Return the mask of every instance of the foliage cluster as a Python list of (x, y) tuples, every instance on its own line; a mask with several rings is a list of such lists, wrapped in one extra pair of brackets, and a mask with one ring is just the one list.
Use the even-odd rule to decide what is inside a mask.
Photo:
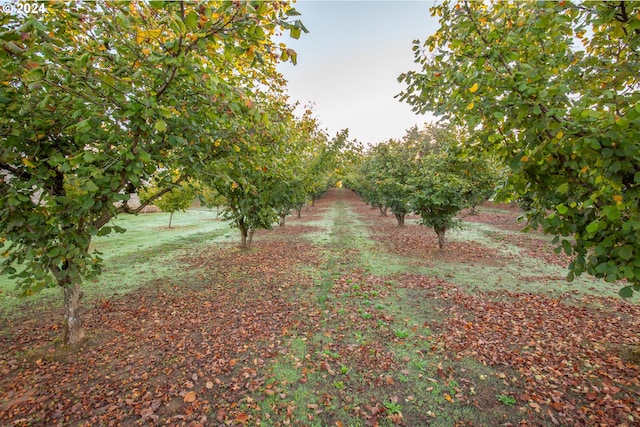
[(445, 0), (432, 8), (433, 16), (440, 16), (440, 28), (423, 43), (414, 43), (415, 59), (422, 69), (399, 76), (407, 87), (400, 96), (418, 112), (431, 111), (455, 124), (467, 127), (476, 149), (494, 152), (510, 169), (509, 179), (502, 192), (503, 199), (524, 200), (530, 225), (555, 235), (559, 250), (573, 256), (569, 277), (585, 272), (609, 281), (628, 280), (620, 292), (625, 298), (640, 290), (640, 124), (640, 4), (636, 2), (545, 2), (525, 3), (512, 1), (492, 3)]
[[(44, 13), (0, 16), (0, 246), (3, 250), (2, 271), (17, 279), (25, 295), (47, 286), (60, 286), (65, 292), (64, 342), (77, 342), (83, 338), (78, 313), (81, 282), (100, 273), (101, 258), (91, 247), (91, 238), (124, 229), (111, 225), (111, 219), (122, 213), (137, 213), (150, 203), (161, 203), (182, 192), (181, 184), (229, 176), (236, 166), (259, 164), (253, 157), (269, 152), (269, 145), (283, 136), (284, 117), (290, 115), (281, 102), (285, 82), (275, 68), (278, 61), (296, 61), (296, 52), (272, 40), (286, 30), (294, 39), (306, 30), (289, 2), (117, 2), (113, 1), (49, 3)], [(141, 205), (134, 209), (127, 203), (133, 193), (143, 194)]]
[(406, 214), (414, 212), (421, 216), (423, 224), (434, 229), (438, 237), (439, 247), (444, 249), (444, 237), (446, 230), (457, 227), (456, 216), (463, 208), (475, 206), (490, 197), (497, 182), (498, 172), (489, 158), (462, 153), (460, 144), (465, 138), (460, 132), (443, 126), (430, 124), (421, 130), (416, 127), (409, 130), (401, 141), (392, 140), (375, 146), (363, 156), (360, 166), (348, 182), (349, 186), (358, 192), (366, 202), (380, 209), (383, 216), (389, 208), (397, 219), (398, 226), (403, 226)]

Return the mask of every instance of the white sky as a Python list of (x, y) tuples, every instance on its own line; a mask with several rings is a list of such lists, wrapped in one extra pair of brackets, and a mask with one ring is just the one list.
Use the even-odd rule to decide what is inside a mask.
[(298, 53), (298, 65), (280, 64), (279, 69), (288, 81), (288, 91), (292, 102), (298, 101), (303, 105), (314, 103), (314, 113), (330, 136), (347, 127), (351, 138), (367, 144), (373, 144), (393, 138), (398, 139), (404, 136), (406, 130), (414, 125), (422, 126), (425, 121), (432, 121), (432, 116), (417, 115), (411, 111), (409, 105), (394, 98), (405, 86), (397, 82), (397, 77), (402, 73), (418, 67), (413, 61), (412, 41), (417, 38), (422, 42), (438, 28), (437, 19), (430, 16), (429, 7), (433, 5), (433, 1), (351, 1), (299, 0), (293, 6), (302, 14), (300, 18), (309, 31), (297, 40), (286, 37), (284, 42)]

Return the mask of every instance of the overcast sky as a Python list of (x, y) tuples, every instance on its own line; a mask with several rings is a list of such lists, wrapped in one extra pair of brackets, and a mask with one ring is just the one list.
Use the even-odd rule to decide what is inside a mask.
[(279, 69), (288, 81), (288, 91), (292, 102), (298, 101), (304, 105), (313, 102), (315, 115), (331, 136), (342, 129), (348, 128), (350, 137), (364, 143), (373, 144), (393, 138), (398, 139), (404, 135), (406, 129), (416, 124), (420, 126), (432, 117), (417, 115), (410, 111), (409, 105), (394, 98), (405, 86), (396, 81), (401, 73), (418, 67), (413, 61), (412, 40), (417, 39), (423, 41), (438, 28), (437, 19), (430, 16), (429, 9), (434, 1), (351, 1), (299, 0), (293, 6), (302, 14), (300, 18), (310, 32), (301, 36), (299, 40), (285, 39), (286, 43), (298, 53), (298, 65), (282, 64)]

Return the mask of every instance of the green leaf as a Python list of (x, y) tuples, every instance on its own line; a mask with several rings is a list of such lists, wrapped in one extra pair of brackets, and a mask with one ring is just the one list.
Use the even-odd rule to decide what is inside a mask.
[(555, 206), (557, 211), (562, 215), (565, 215), (568, 211), (569, 210), (568, 207), (563, 204), (559, 204)]
[(158, 131), (159, 132), (164, 132), (167, 130), (167, 126), (166, 122), (162, 120), (157, 120), (154, 125), (154, 129)]
[(185, 19), (185, 24), (188, 29), (193, 30), (197, 29), (198, 27), (199, 18), (197, 14), (192, 10), (187, 14), (187, 15)]
[(564, 183), (557, 187), (556, 192), (560, 194), (565, 194), (568, 192), (569, 188), (569, 184), (568, 183)]
[(110, 86), (114, 86), (115, 85), (115, 81), (114, 77), (109, 74), (104, 74), (102, 77), (102, 81), (106, 84)]
[(630, 298), (633, 296), (634, 292), (631, 286), (625, 286), (619, 290), (619, 296), (626, 299), (629, 298)]
[(593, 222), (589, 223), (586, 227), (586, 231), (591, 235), (595, 234), (598, 230), (598, 229), (600, 222), (599, 220), (594, 220)]
[(95, 201), (93, 198), (89, 197), (85, 199), (81, 206), (82, 208), (86, 210), (91, 208), (95, 205)]
[(610, 220), (616, 220), (620, 218), (621, 217), (621, 213), (616, 206), (605, 206), (602, 210), (602, 211), (606, 217)]
[(618, 256), (622, 258), (627, 261), (633, 259), (634, 255), (633, 254), (633, 246), (629, 245), (625, 245), (618, 248)]
[(41, 68), (37, 68), (32, 70), (26, 75), (26, 80), (30, 82), (34, 82), (42, 80), (44, 77), (44, 70)]
[(97, 192), (99, 189), (99, 188), (92, 180), (88, 179), (83, 183), (82, 188), (85, 190), (91, 193)]
[(96, 158), (97, 157), (96, 153), (95, 153), (91, 151), (85, 151), (83, 154), (83, 158), (84, 162), (88, 163), (92, 163)]
[(105, 236), (109, 234), (112, 230), (111, 227), (107, 226), (103, 226), (98, 232), (97, 236)]

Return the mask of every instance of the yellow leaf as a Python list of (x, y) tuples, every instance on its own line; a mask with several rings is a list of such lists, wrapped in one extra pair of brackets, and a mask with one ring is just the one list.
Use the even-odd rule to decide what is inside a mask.
[(621, 195), (615, 195), (614, 194), (613, 199), (616, 203), (617, 204), (622, 204), (623, 199)]
[(525, 155), (521, 157), (520, 161), (523, 162), (527, 162), (529, 158), (529, 157)]
[(556, 135), (557, 140), (558, 139), (561, 139), (563, 137), (564, 133), (562, 131), (558, 131)]
[(35, 166), (30, 160), (26, 158), (22, 158), (22, 161), (24, 165), (30, 168), (35, 168)]
[(148, 48), (144, 48), (143, 47), (142, 52), (145, 56), (148, 56), (150, 53), (150, 49)]
[(444, 397), (447, 401), (452, 402), (453, 400), (453, 399), (449, 394), (445, 394)]
[(467, 109), (469, 110), (473, 109), (475, 104), (474, 103), (473, 101), (471, 102), (467, 105)]
[(139, 31), (137, 32), (136, 39), (137, 44), (141, 44), (145, 39), (156, 39), (161, 35), (162, 31), (161, 29), (150, 29), (152, 30)]
[(219, 145), (221, 144), (220, 141), (215, 141), (214, 144), (215, 147), (221, 146)]
[(137, 44), (141, 44), (143, 42), (147, 35), (147, 33), (142, 31), (138, 31), (136, 37), (136, 42)]
[(239, 187), (239, 185), (235, 182), (233, 182), (231, 186), (232, 189), (235, 189)]
[(475, 93), (479, 88), (479, 87), (478, 83), (476, 83), (468, 90), (472, 93)]

